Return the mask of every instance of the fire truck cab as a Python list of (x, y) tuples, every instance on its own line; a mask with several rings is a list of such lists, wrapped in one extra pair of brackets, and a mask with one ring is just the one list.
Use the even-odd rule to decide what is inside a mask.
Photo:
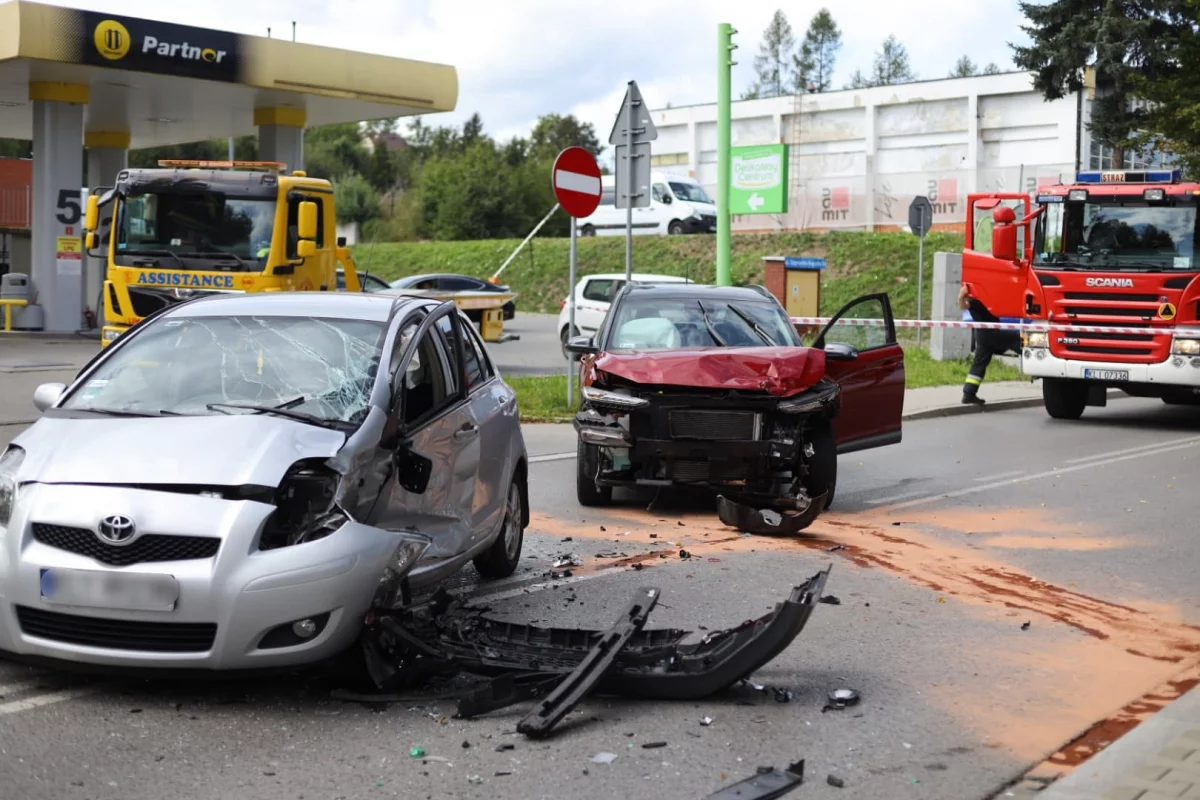
[(1179, 170), (1081, 172), (1074, 183), (1041, 188), (1035, 196), (1020, 194), (981, 194), (969, 196), (962, 279), (971, 294), (998, 317), (1023, 317), (1046, 323), (1047, 330), (1024, 332), (1021, 371), (1042, 381), (1045, 409), (1053, 418), (1078, 419), (1088, 405), (1105, 405), (1108, 388), (1118, 388), (1132, 396), (1157, 397), (1170, 404), (1200, 404), (1200, 266), (1195, 249), (1200, 183), (1184, 183)]

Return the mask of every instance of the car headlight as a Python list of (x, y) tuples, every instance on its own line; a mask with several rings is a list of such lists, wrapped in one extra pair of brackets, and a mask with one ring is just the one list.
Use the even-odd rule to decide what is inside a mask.
[(782, 413), (795, 414), (810, 413), (823, 409), (836, 399), (840, 391), (840, 387), (835, 383), (830, 383), (823, 385), (819, 385), (791, 398), (781, 401), (777, 406), (777, 410)]
[(394, 532), (397, 537), (397, 543), (376, 589), (372, 604), (374, 608), (386, 609), (395, 607), (399, 598), (402, 580), (416, 564), (433, 542), (430, 538), (414, 531), (403, 530)]
[(1037, 332), (1030, 332), (1023, 334), (1024, 342), (1024, 347), (1035, 348), (1047, 348), (1048, 344), (1049, 336), (1048, 332), (1041, 331)]
[(14, 509), (18, 491), (17, 474), (26, 453), (21, 447), (12, 446), (0, 458), (0, 526), (7, 526), (11, 518)]
[(1173, 341), (1171, 353), (1175, 355), (1200, 355), (1200, 339), (1195, 339), (1177, 338)]
[(646, 399), (634, 397), (628, 394), (600, 389), (593, 386), (583, 387), (582, 394), (583, 398), (595, 405), (620, 409), (632, 409), (641, 408), (650, 404)]
[(334, 532), (347, 522), (348, 517), (335, 503), (335, 496), (340, 476), (324, 465), (324, 458), (298, 461), (288, 470), (275, 493), (274, 501), (276, 508), (268, 518), (261, 533), (259, 546), (261, 551), (295, 545), (323, 538)]

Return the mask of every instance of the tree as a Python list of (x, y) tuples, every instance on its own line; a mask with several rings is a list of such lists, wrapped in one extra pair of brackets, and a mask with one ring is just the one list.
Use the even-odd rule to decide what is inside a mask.
[(867, 88), (873, 84), (863, 74), (860, 69), (856, 69), (845, 89), (858, 89)]
[(32, 158), (32, 140), (0, 139), (0, 157), (15, 158)]
[(462, 139), (464, 146), (469, 147), (477, 143), (484, 137), (482, 120), (479, 112), (474, 112), (463, 125), (462, 134)]
[(1171, 40), (1172, 25), (1163, 9), (1171, 6), (1186, 11), (1192, 0), (1056, 0), (1043, 4), (1021, 0), (1018, 5), (1030, 24), (1021, 28), (1032, 38), (1029, 46), (1013, 46), (1015, 65), (1034, 74), (1034, 85), (1049, 101), (1083, 90), (1086, 69), (1094, 67), (1096, 96), (1089, 127), (1095, 140), (1113, 147), (1115, 165), (1124, 161), (1124, 145), (1147, 117), (1144, 110), (1134, 103), (1133, 84), (1140, 81), (1152, 83), (1171, 70), (1169, 55), (1160, 43)]
[(1163, 149), (1175, 155), (1183, 168), (1193, 179), (1200, 176), (1200, 84), (1195, 77), (1200, 71), (1200, 32), (1194, 22), (1200, 19), (1200, 0), (1178, 0), (1168, 4), (1165, 13), (1172, 32), (1159, 40), (1159, 44), (1166, 52), (1168, 60), (1157, 76), (1134, 74), (1130, 87), (1146, 104), (1142, 130), (1129, 142), (1141, 149)]
[(337, 220), (344, 223), (349, 222), (362, 223), (379, 216), (379, 205), (378, 196), (369, 182), (360, 174), (352, 172), (340, 176), (334, 185), (334, 197)]
[(875, 55), (871, 79), (871, 85), (878, 86), (899, 84), (914, 81), (917, 77), (910, 67), (907, 51), (903, 44), (898, 41), (894, 35), (889, 35), (882, 44), (880, 50)]
[(794, 71), (796, 92), (806, 92), (810, 87), (817, 92), (827, 91), (831, 87), (836, 55), (841, 46), (841, 32), (828, 9), (822, 8), (811, 20), (798, 53), (794, 58)]
[(777, 9), (764, 32), (759, 51), (754, 61), (757, 82), (763, 93), (759, 96), (768, 97), (780, 96), (791, 83), (790, 77), (792, 54), (795, 44), (794, 36), (790, 24), (782, 11)]
[(977, 67), (968, 55), (964, 55), (959, 58), (954, 67), (949, 74), (949, 78), (959, 78), (970, 77), (980, 74)]
[(599, 156), (603, 149), (592, 123), (583, 123), (573, 115), (564, 116), (553, 113), (540, 116), (531, 133), (529, 143), (529, 156), (536, 159), (553, 158), (564, 149), (571, 146), (577, 146), (585, 148), (595, 156)]
[(1002, 72), (1001, 68), (993, 62), (989, 62), (983, 70), (983, 75), (990, 75), (999, 74)]

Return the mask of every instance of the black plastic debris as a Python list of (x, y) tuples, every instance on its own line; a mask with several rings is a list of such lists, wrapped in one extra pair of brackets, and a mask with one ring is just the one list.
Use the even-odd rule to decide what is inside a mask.
[(655, 533), (651, 533), (650, 535), (649, 533), (649, 538), (653, 539), (657, 539), (659, 534)]
[(681, 549), (679, 552), (679, 557), (685, 560), (691, 558), (691, 554), (686, 550)]
[(504, 744), (500, 744), (495, 747), (495, 752), (503, 752), (513, 750), (515, 749), (515, 745), (510, 743), (506, 743)]
[(640, 571), (645, 568), (641, 562), (637, 562), (632, 565), (632, 569), (635, 571)]
[(513, 775), (511, 771), (499, 770), (494, 772), (495, 777), (509, 776)]
[(774, 691), (774, 696), (776, 701), (782, 703), (787, 703), (791, 701), (793, 697), (792, 691), (784, 688), (776, 688)]
[(704, 800), (770, 800), (784, 796), (803, 783), (804, 760), (801, 760), (782, 770), (771, 767), (759, 767), (755, 775), (733, 784), (707, 796)]
[(1021, 630), (1029, 630), (1031, 626), (1031, 621), (1027, 621), (1021, 626)]
[(822, 708), (822, 712), (830, 710), (839, 710), (851, 706), (857, 705), (860, 699), (859, 693), (852, 689), (837, 689), (829, 692), (827, 704)]
[(846, 549), (844, 544), (839, 544), (827, 548), (827, 552), (834, 552)]
[(464, 740), (462, 743), (462, 748), (465, 749), (470, 749), (471, 745), (469, 741)]
[(654, 742), (648, 742), (641, 745), (642, 749), (655, 749), (662, 748), (667, 746), (667, 742), (663, 741), (656, 741)]
[(827, 776), (827, 784), (833, 787), (838, 788), (844, 788), (845, 784), (844, 780), (831, 774)]
[(840, 598), (834, 595), (830, 594), (821, 597), (818, 601), (819, 603), (833, 605), (840, 605), (841, 603)]
[(606, 532), (606, 530), (605, 526), (601, 525), (600, 527), (599, 525), (599, 530), (602, 532)]
[(682, 521), (677, 521), (677, 525), (681, 527), (684, 527), (685, 525), (686, 524)]
[(566, 542), (571, 542), (573, 541), (573, 537), (564, 537), (564, 538), (560, 540), (565, 543)]

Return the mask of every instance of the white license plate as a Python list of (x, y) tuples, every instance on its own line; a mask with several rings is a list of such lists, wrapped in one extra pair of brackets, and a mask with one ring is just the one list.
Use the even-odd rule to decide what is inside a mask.
[(46, 602), (52, 604), (121, 610), (150, 611), (170, 611), (174, 609), (179, 595), (179, 584), (173, 576), (156, 574), (124, 573), (54, 568), (40, 568), (40, 596)]
[(1129, 381), (1129, 370), (1117, 370), (1091, 369), (1085, 368), (1083, 378), (1108, 381)]

